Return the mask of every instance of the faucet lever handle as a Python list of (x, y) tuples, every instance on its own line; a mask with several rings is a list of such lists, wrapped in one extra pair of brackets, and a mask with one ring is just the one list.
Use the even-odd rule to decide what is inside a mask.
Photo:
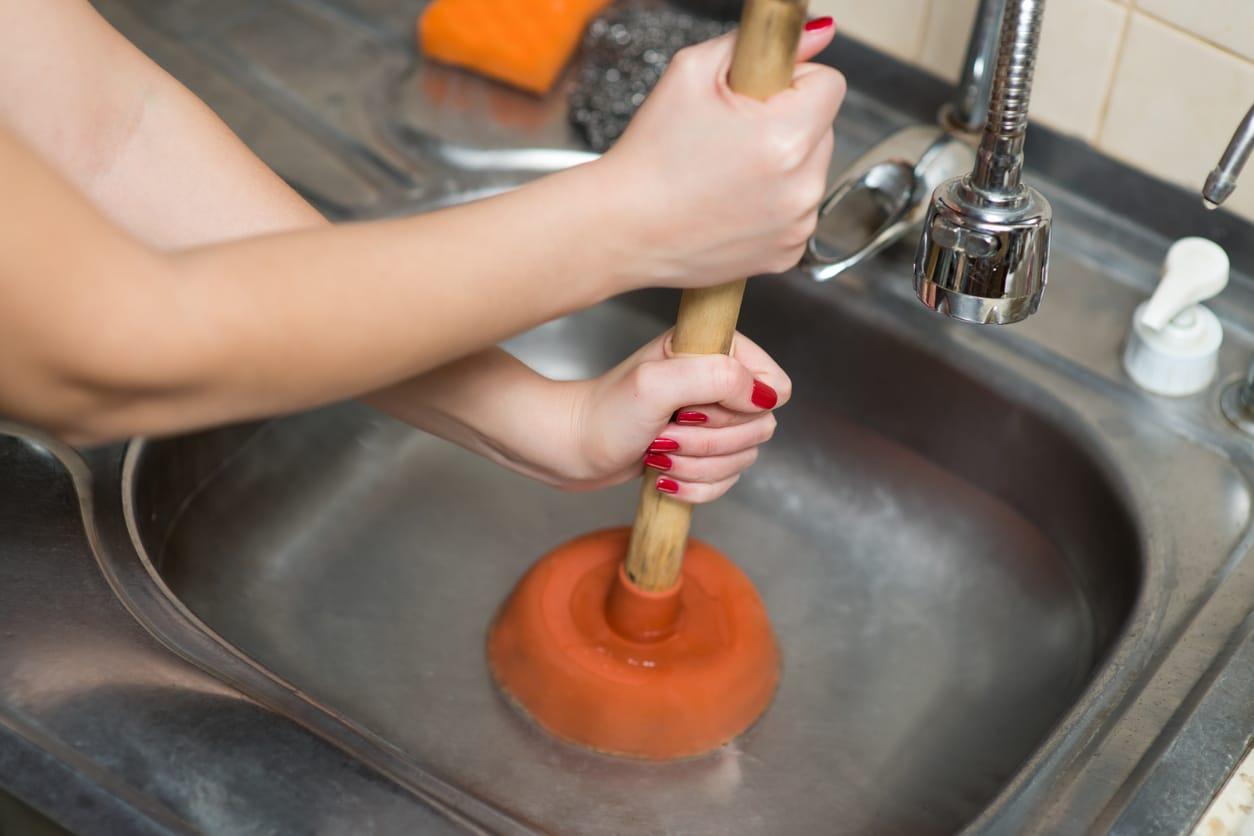
[(1186, 237), (1175, 242), (1168, 251), (1164, 264), (1163, 277), (1141, 315), (1142, 323), (1155, 330), (1161, 330), (1180, 314), (1197, 304), (1215, 296), (1225, 288), (1229, 277), (1229, 259), (1223, 248), (1208, 239), (1197, 237)]

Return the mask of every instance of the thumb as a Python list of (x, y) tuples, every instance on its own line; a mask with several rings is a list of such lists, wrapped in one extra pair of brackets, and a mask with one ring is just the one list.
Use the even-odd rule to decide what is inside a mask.
[[(725, 78), (731, 64), (738, 31), (733, 31), (680, 50), (672, 59), (672, 63), (697, 67), (720, 67), (720, 77)], [(835, 25), (830, 15), (813, 19), (806, 24), (799, 42), (796, 61), (803, 64), (827, 47), (833, 40), (835, 33)]]
[(636, 368), (634, 381), (635, 401), (647, 412), (650, 419), (664, 420), (677, 410), (689, 406), (717, 403), (737, 412), (758, 413), (770, 408), (761, 403), (761, 388), (753, 374), (744, 364), (726, 355), (682, 355), (663, 360), (647, 361)]
[(672, 58), (670, 63), (678, 70), (687, 67), (698, 68), (706, 72), (720, 68), (724, 75), (731, 62), (734, 49), (736, 32), (732, 31), (680, 49)]
[(815, 18), (807, 22), (798, 46), (797, 62), (802, 63), (808, 61), (828, 46), (833, 40), (836, 29), (833, 19), (829, 16)]

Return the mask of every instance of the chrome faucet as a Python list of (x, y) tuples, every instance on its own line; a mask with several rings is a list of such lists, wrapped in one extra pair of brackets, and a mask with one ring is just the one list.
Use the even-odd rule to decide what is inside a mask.
[(1222, 411), (1235, 427), (1249, 435), (1254, 436), (1254, 361), (1252, 361), (1245, 379), (1230, 384), (1224, 391), (1220, 400)]
[[(1215, 209), (1233, 192), (1242, 169), (1254, 149), (1254, 106), (1252, 106), (1236, 129), (1219, 162), (1206, 179), (1202, 192), (1204, 205), (1209, 209)], [(1254, 436), (1254, 361), (1252, 361), (1245, 379), (1231, 384), (1221, 396), (1221, 405), (1224, 413), (1235, 426), (1249, 435)]]
[(1235, 188), (1237, 180), (1246, 162), (1254, 149), (1254, 106), (1251, 107), (1234, 133), (1218, 164), (1207, 177), (1202, 191), (1203, 201), (1206, 208), (1213, 210), (1223, 203)]
[[(981, 0), (967, 49), (965, 67), (953, 101), (941, 110), (939, 126), (905, 128), (864, 155), (822, 203), (819, 227), (801, 264), (816, 280), (829, 280), (871, 257), (921, 224), (923, 230), (916, 257), (915, 287), (920, 300), (930, 308), (963, 321), (993, 324), (1013, 323), (1035, 313), (1045, 288), (1052, 212), (1043, 195), (1021, 182), (1028, 104), (1045, 0)], [(861, 246), (845, 253), (830, 240), (829, 229), (845, 199), (861, 192), (870, 193), (887, 218)], [(969, 133), (982, 128), (977, 151), (971, 151)]]
[(915, 290), (920, 300), (928, 307), (961, 320), (984, 324), (1015, 323), (1036, 312), (1046, 285), (1052, 210), (1047, 200), (1036, 190), (1021, 182), (1024, 139), (1028, 121), (1028, 105), (1045, 0), (1013, 0), (1006, 7), (986, 118), (972, 173), (948, 180), (934, 192), (915, 258)]
[(1001, 39), (1001, 27), (1007, 0), (983, 0), (978, 8), (967, 47), (962, 76), (957, 86), (954, 100), (941, 111), (942, 122), (964, 132), (977, 133), (985, 126), (993, 82), (994, 70)]

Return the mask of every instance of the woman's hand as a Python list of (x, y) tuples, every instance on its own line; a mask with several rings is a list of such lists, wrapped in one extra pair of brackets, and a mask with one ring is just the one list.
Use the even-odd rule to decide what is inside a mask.
[(757, 458), (757, 448), (772, 436), (776, 423), (772, 410), (786, 403), (791, 393), (790, 379), (761, 348), (737, 333), (732, 347), (733, 356), (671, 356), (669, 331), (605, 374), (587, 381), (559, 382), (545, 378), (499, 348), (487, 350), (369, 396), (365, 401), (415, 426), (445, 438), (523, 474), (566, 490), (591, 490), (618, 484), (649, 472), (658, 489), (691, 503), (707, 502), (721, 496)]
[(575, 456), (565, 488), (597, 488), (625, 481), (640, 475), (642, 465), (653, 478), (657, 489), (690, 503), (705, 503), (722, 496), (757, 459), (759, 446), (771, 438), (777, 423), (772, 411), (787, 402), (791, 394), (791, 382), (781, 368), (756, 344), (737, 333), (731, 355), (672, 356), (668, 331), (603, 376), (580, 383), (571, 413)]
[[(703, 286), (762, 273), (783, 272), (796, 264), (815, 226), (833, 146), (832, 123), (843, 100), (846, 82), (837, 70), (814, 64), (799, 64), (791, 87), (762, 103), (733, 93), (727, 84), (735, 33), (680, 51), (619, 142), (598, 162), (608, 196), (621, 210), (621, 259), (633, 267), (639, 285)], [(835, 29), (828, 18), (804, 32), (798, 58), (805, 61), (830, 43)]]

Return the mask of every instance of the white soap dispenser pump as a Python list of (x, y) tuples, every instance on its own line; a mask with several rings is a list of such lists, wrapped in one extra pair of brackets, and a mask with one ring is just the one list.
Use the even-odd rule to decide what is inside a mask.
[(1132, 379), (1142, 388), (1155, 394), (1180, 397), (1194, 394), (1206, 388), (1215, 377), (1219, 350), (1223, 336), (1222, 325), (1214, 314), (1199, 303), (1215, 296), (1226, 287), (1229, 276), (1229, 257), (1218, 244), (1200, 237), (1178, 239), (1170, 248), (1164, 263), (1163, 277), (1152, 297), (1136, 309), (1124, 351), (1124, 367)]

